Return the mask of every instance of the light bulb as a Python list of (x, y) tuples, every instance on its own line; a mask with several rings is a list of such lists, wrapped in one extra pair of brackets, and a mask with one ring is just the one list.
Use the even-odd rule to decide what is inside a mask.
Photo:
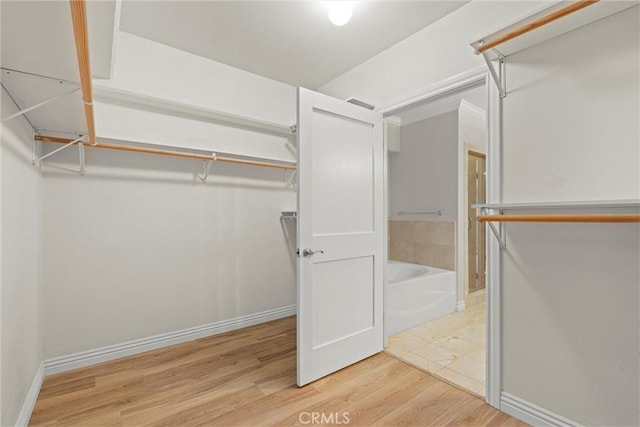
[(353, 6), (352, 1), (329, 1), (328, 4), (328, 16), (330, 20), (334, 25), (338, 26), (342, 26), (348, 23), (352, 16)]

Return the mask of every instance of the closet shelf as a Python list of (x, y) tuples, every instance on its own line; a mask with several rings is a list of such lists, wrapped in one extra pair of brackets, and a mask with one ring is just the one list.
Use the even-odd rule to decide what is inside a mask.
[[(479, 221), (487, 224), (499, 243), (500, 249), (506, 249), (506, 242), (505, 235), (507, 222), (531, 223), (640, 223), (640, 200), (634, 199), (625, 200), (611, 200), (567, 202), (504, 203), (488, 204), (475, 204), (471, 207), (480, 210)], [(519, 211), (529, 212), (533, 211), (546, 212), (534, 214), (528, 213), (504, 214), (505, 211)], [(582, 213), (591, 210), (604, 210), (615, 211), (615, 213)], [(572, 210), (571, 214), (557, 212)], [(495, 222), (501, 224), (496, 228)], [(628, 213), (629, 209), (636, 213)], [(576, 209), (581, 213), (575, 213)], [(551, 210), (555, 213), (547, 213)], [(626, 214), (619, 211), (626, 211)]]
[(102, 86), (98, 86), (95, 91), (96, 96), (99, 100), (123, 102), (129, 104), (155, 108), (168, 113), (190, 116), (197, 119), (202, 119), (215, 122), (230, 124), (245, 128), (291, 138), (295, 135), (295, 126), (288, 126), (283, 124), (260, 120), (227, 112), (198, 106), (124, 90)]
[(600, 0), (580, 0), (560, 9), (536, 18), (529, 22), (521, 22), (502, 31), (486, 37), (472, 44), (478, 54), (482, 53), (543, 26), (594, 4)]
[(640, 214), (518, 214), (514, 215), (479, 215), (478, 220), (482, 222), (533, 222), (556, 223), (640, 223)]
[[(169, 150), (128, 145), (103, 142), (97, 140), (95, 145), (89, 145), (88, 148), (98, 148), (109, 149), (142, 153), (203, 160), (204, 161), (211, 161), (242, 164), (247, 165), (258, 166), (290, 170), (295, 170), (297, 166), (293, 163), (275, 162), (260, 158), (238, 158), (218, 155), (217, 153), (205, 154), (186, 151)], [(69, 144), (73, 142), (82, 144), (79, 140), (40, 135), (34, 135), (36, 141), (52, 143)]]
[(479, 209), (487, 209), (507, 211), (508, 210), (530, 210), (553, 209), (599, 209), (622, 208), (635, 208), (640, 209), (640, 199), (623, 199), (619, 200), (606, 200), (584, 201), (551, 202), (513, 203), (476, 204), (471, 207)]
[(284, 219), (296, 219), (297, 217), (297, 211), (282, 211), (281, 214), (281, 218)]
[[(558, 36), (629, 8), (636, 6), (638, 2), (603, 1), (595, 0), (579, 0), (569, 4), (565, 2), (557, 2), (550, 6), (546, 6), (538, 12), (510, 24), (471, 43), (475, 53), (483, 57), (491, 76), (500, 92), (501, 97), (506, 97), (506, 60), (508, 56)], [(499, 61), (497, 68), (492, 64), (495, 60)]]

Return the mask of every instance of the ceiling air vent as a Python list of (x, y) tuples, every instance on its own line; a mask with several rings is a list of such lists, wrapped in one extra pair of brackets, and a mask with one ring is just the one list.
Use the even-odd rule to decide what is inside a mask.
[(362, 101), (355, 98), (351, 98), (346, 101), (353, 104), (370, 110), (374, 110), (374, 106)]

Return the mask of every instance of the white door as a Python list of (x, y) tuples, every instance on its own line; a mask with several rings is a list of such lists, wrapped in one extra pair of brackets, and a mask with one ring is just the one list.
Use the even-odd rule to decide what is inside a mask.
[(298, 94), (298, 228), (297, 367), (297, 384), (301, 386), (381, 351), (383, 347), (383, 241), (384, 236), (383, 181), (384, 150), (383, 141), (383, 122), (381, 114), (299, 87)]

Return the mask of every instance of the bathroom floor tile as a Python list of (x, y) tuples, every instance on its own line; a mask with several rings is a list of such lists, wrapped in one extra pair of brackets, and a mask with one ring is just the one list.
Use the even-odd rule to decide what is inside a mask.
[(445, 336), (468, 325), (468, 320), (462, 319), (455, 317), (450, 317), (446, 316), (435, 320), (429, 323), (429, 327), (433, 328), (439, 336)]
[(485, 381), (486, 374), (485, 370), (487, 366), (483, 363), (478, 361), (467, 356), (463, 356), (450, 364), (446, 367), (481, 383)]
[(415, 327), (389, 338), (389, 346), (386, 351), (418, 368), (442, 377), (446, 380), (470, 391), (485, 396), (486, 360), (486, 295), (474, 295), (473, 304), (467, 305), (467, 310), (451, 313), (445, 316)]
[(457, 360), (461, 355), (449, 349), (441, 347), (432, 343), (414, 349), (411, 353), (412, 353), (436, 363), (442, 366), (446, 366)]
[(408, 333), (427, 342), (431, 342), (437, 339), (442, 336), (437, 329), (427, 324), (423, 324), (415, 327), (406, 331)]
[(485, 325), (478, 323), (474, 323), (454, 332), (452, 335), (460, 339), (468, 341), (477, 345), (482, 345), (486, 343), (486, 334)]
[(431, 343), (456, 353), (460, 355), (466, 354), (478, 348), (479, 344), (474, 343), (454, 336), (447, 336), (436, 340)]
[(464, 356), (469, 357), (478, 361), (484, 364), (486, 364), (486, 347), (482, 346)]
[(389, 346), (400, 347), (410, 351), (427, 343), (423, 340), (405, 331), (390, 337), (389, 338)]

